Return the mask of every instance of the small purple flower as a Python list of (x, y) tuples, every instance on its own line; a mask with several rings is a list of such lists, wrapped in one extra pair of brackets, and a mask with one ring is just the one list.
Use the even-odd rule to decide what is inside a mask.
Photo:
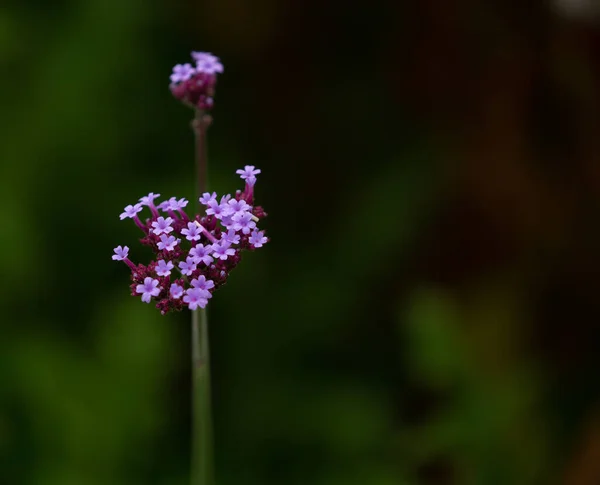
[(256, 227), (256, 223), (252, 220), (252, 216), (249, 212), (235, 214), (232, 218), (234, 222), (233, 228), (236, 232), (241, 230), (244, 234), (248, 234)]
[(178, 64), (173, 67), (173, 72), (170, 77), (172, 83), (176, 83), (186, 81), (192, 77), (197, 71), (188, 63), (184, 64)]
[[(255, 182), (256, 178), (256, 175), (261, 173), (261, 169), (256, 169), (255, 166), (249, 165), (248, 165), (243, 168), (245, 169), (240, 169), (236, 170), (236, 173), (239, 174), (241, 179), (248, 181), (249, 178), (253, 178)], [(250, 184), (254, 186), (254, 183)]]
[(208, 302), (208, 299), (205, 297), (207, 292), (198, 288), (191, 288), (186, 291), (184, 298), (183, 296), (183, 301), (188, 304), (189, 310), (195, 310), (199, 307), (204, 309)]
[(154, 217), (158, 217), (158, 212), (156, 207), (154, 204), (154, 199), (158, 198), (161, 194), (155, 194), (151, 192), (146, 196), (140, 198), (139, 200), (142, 205), (144, 205), (148, 206), (152, 213)]
[(222, 240), (212, 245), (213, 251), (212, 256), (218, 259), (225, 260), (230, 256), (234, 256), (236, 252), (234, 249), (230, 248), (231, 245), (232, 244), (224, 240)]
[(161, 250), (172, 251), (175, 247), (181, 240), (177, 239), (173, 236), (168, 236), (165, 234), (161, 234), (160, 239), (158, 243), (158, 248)]
[(264, 236), (264, 231), (259, 231), (255, 229), (252, 233), (249, 239), (250, 244), (252, 244), (255, 248), (259, 248), (266, 244), (268, 240), (268, 238)]
[(215, 191), (211, 194), (207, 192), (205, 192), (199, 199), (200, 203), (204, 205), (209, 205), (212, 200), (216, 201), (217, 195)]
[(117, 246), (114, 250), (115, 255), (112, 255), (112, 260), (122, 261), (126, 259), (127, 259), (128, 255), (129, 249), (127, 246), (121, 247), (123, 246)]
[(226, 205), (232, 197), (230, 194), (225, 194), (227, 195), (222, 196), (220, 202), (221, 205)]
[(214, 261), (211, 255), (210, 255), (213, 251), (213, 245), (209, 244), (205, 246), (201, 244), (199, 244), (189, 250), (189, 256), (192, 257), (195, 263), (198, 264), (201, 262), (208, 266)]
[(157, 220), (152, 222), (152, 227), (154, 228), (152, 232), (156, 235), (167, 234), (173, 231), (171, 224), (173, 223), (173, 219), (170, 217), (165, 218), (161, 216)]
[(147, 206), (153, 206), (154, 204), (153, 200), (161, 196), (159, 195), (161, 194), (155, 194), (151, 192), (146, 196), (140, 198), (139, 201), (142, 205)]
[(174, 211), (178, 211), (186, 207), (188, 203), (188, 201), (184, 198), (179, 199), (178, 201), (176, 197), (172, 197), (167, 201), (168, 205), (167, 208)]
[(232, 228), (234, 224), (232, 217), (236, 214), (232, 213), (228, 213), (227, 215), (223, 215), (220, 221), (223, 226), (228, 230)]
[(197, 267), (195, 261), (193, 257), (189, 257), (185, 259), (187, 260), (179, 263), (179, 267), (181, 270), (182, 274), (186, 275), (187, 276), (191, 275), (196, 269)]
[(142, 204), (138, 203), (134, 205), (129, 205), (124, 208), (124, 212), (120, 214), (120, 220), (122, 220), (126, 218), (134, 218), (138, 212), (142, 211), (143, 207)]
[(206, 52), (199, 52), (193, 51), (191, 54), (193, 59), (196, 61), (196, 68), (198, 72), (202, 72), (208, 74), (223, 73), (223, 66), (218, 57)]
[(171, 274), (171, 270), (174, 268), (174, 264), (171, 261), (165, 262), (165, 260), (158, 260), (156, 268), (156, 272), (158, 276), (168, 276)]
[(173, 283), (170, 288), (170, 294), (172, 298), (177, 299), (181, 298), (184, 292), (184, 288), (176, 283)]
[(231, 244), (239, 244), (240, 240), (240, 235), (237, 234), (233, 229), (229, 229), (227, 233), (223, 233), (222, 236), (222, 240), (223, 240)]
[(144, 280), (144, 284), (138, 284), (135, 291), (139, 294), (142, 294), (142, 301), (146, 303), (150, 302), (152, 296), (158, 296), (160, 293), (160, 288), (157, 288), (159, 281), (150, 277), (146, 277)]
[(242, 199), (238, 200), (234, 199), (232, 199), (228, 201), (228, 205), (231, 212), (235, 214), (236, 213), (241, 213), (246, 212), (251, 210), (251, 206), (244, 200)]
[(200, 275), (198, 279), (192, 279), (191, 283), (190, 283), (192, 287), (207, 291), (213, 288), (214, 288), (214, 282), (211, 280), (207, 280), (205, 276), (204, 275)]
[(186, 236), (186, 239), (190, 241), (197, 241), (200, 239), (202, 232), (202, 226), (197, 225), (193, 222), (188, 222), (187, 227), (181, 230), (181, 234)]
[(208, 205), (206, 212), (207, 215), (214, 215), (217, 219), (221, 219), (225, 215), (227, 214), (226, 210), (228, 206), (223, 204), (218, 204), (216, 200), (211, 200)]

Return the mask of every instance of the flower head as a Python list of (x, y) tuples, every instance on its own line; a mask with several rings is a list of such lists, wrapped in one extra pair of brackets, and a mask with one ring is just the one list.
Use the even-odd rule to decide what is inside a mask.
[(143, 284), (138, 284), (135, 291), (139, 294), (142, 294), (142, 301), (146, 303), (150, 302), (152, 296), (158, 296), (161, 290), (158, 287), (159, 281), (150, 277), (146, 277)]
[(208, 111), (213, 107), (214, 101), (213, 99), (217, 77), (217, 74), (223, 72), (223, 66), (218, 57), (206, 52), (192, 52), (192, 57), (195, 63), (195, 68), (190, 63), (174, 65), (173, 72), (170, 77), (170, 89), (174, 97), (181, 101), (188, 106), (197, 110), (204, 111)]
[[(245, 191), (238, 190), (233, 198), (229, 193), (218, 197), (216, 193), (205, 193), (199, 198), (205, 209), (199, 214), (192, 214), (190, 218), (181, 210), (189, 204), (186, 199), (173, 197), (155, 206), (154, 202), (158, 195), (153, 193), (141, 198), (138, 204), (126, 207), (122, 218), (132, 218), (144, 234), (141, 243), (150, 247), (157, 257), (147, 265), (134, 263), (128, 259), (129, 249), (126, 245), (114, 248), (113, 260), (124, 261), (131, 270), (131, 291), (134, 296), (140, 296), (143, 302), (148, 303), (154, 299), (161, 314), (188, 308), (192, 310), (205, 307), (212, 297), (212, 293), (225, 284), (231, 271), (240, 263), (244, 251), (262, 247), (268, 240), (263, 231), (257, 229), (256, 222), (267, 216), (262, 207), (252, 204), (252, 195), (247, 182)], [(137, 215), (146, 204), (150, 209), (151, 215), (143, 223)], [(168, 211), (169, 217), (160, 216), (156, 208)], [(253, 177), (256, 170), (252, 167), (244, 174)], [(174, 269), (181, 271), (182, 278), (173, 277)], [(193, 78), (183, 82), (191, 82)], [(202, 73), (193, 76), (206, 75)]]

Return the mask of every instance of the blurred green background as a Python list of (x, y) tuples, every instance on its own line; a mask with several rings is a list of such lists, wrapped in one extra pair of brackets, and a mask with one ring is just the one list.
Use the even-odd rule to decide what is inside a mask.
[(307, 0), (208, 0), (201, 2), (97, 0), (5, 0), (0, 7), (0, 308), (0, 485), (176, 485), (189, 483), (189, 313), (164, 316), (129, 295), (127, 268), (110, 260), (113, 246), (129, 244), (135, 262), (147, 259), (134, 224), (117, 219), (123, 207), (151, 191), (191, 198), (194, 190), (191, 112), (171, 98), (167, 83), (172, 65), (187, 61), (191, 49), (219, 54), (226, 68), (219, 81), (209, 144), (211, 189), (224, 193), (239, 187), (234, 170), (248, 163), (262, 168), (256, 196), (270, 215), (264, 225), (272, 239), (265, 249), (248, 255), (210, 305), (218, 485), (469, 485), (538, 484), (597, 485), (600, 481), (600, 255), (600, 30), (590, 2), (562, 0), (547, 2), (445, 0), (346, 2)]

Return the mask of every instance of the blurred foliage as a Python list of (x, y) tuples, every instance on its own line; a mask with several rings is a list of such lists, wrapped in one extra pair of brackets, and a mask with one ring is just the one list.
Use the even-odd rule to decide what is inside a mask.
[(0, 347), (0, 483), (15, 485), (184, 484), (189, 480), (189, 316), (165, 316), (129, 296), (126, 268), (109, 260), (114, 245), (129, 244), (134, 260), (145, 260), (134, 225), (117, 220), (123, 207), (150, 191), (192, 198), (194, 188), (190, 113), (171, 99), (167, 86), (171, 65), (185, 61), (191, 48), (219, 54), (227, 68), (219, 83), (209, 142), (211, 189), (229, 193), (238, 182), (233, 171), (248, 162), (264, 170), (257, 186), (258, 200), (271, 216), (265, 223), (272, 240), (265, 250), (248, 256), (210, 305), (218, 484), (259, 485), (565, 484), (594, 485), (600, 482), (599, 286), (600, 140), (599, 136), (600, 29), (590, 16), (563, 17), (541, 0), (524, 6), (519, 2), (377, 2), (361, 5), (300, 1), (123, 2), (116, 0), (53, 2), (7, 0), (0, 9), (0, 221), (2, 336)]

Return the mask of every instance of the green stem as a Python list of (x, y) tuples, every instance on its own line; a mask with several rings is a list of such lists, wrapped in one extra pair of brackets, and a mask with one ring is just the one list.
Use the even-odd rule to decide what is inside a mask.
[(213, 454), (211, 409), (209, 352), (207, 312), (204, 308), (192, 312), (192, 391), (193, 395), (192, 400), (193, 425), (192, 434), (192, 485), (210, 485), (214, 484), (213, 475)]
[[(192, 454), (191, 458), (192, 472), (192, 485), (214, 485), (212, 424), (211, 407), (208, 325), (208, 321), (206, 309), (199, 309), (192, 312), (191, 333), (192, 379)], [(195, 136), (197, 198), (207, 190), (207, 168), (206, 133), (212, 119), (201, 111), (197, 111), (192, 126)]]

